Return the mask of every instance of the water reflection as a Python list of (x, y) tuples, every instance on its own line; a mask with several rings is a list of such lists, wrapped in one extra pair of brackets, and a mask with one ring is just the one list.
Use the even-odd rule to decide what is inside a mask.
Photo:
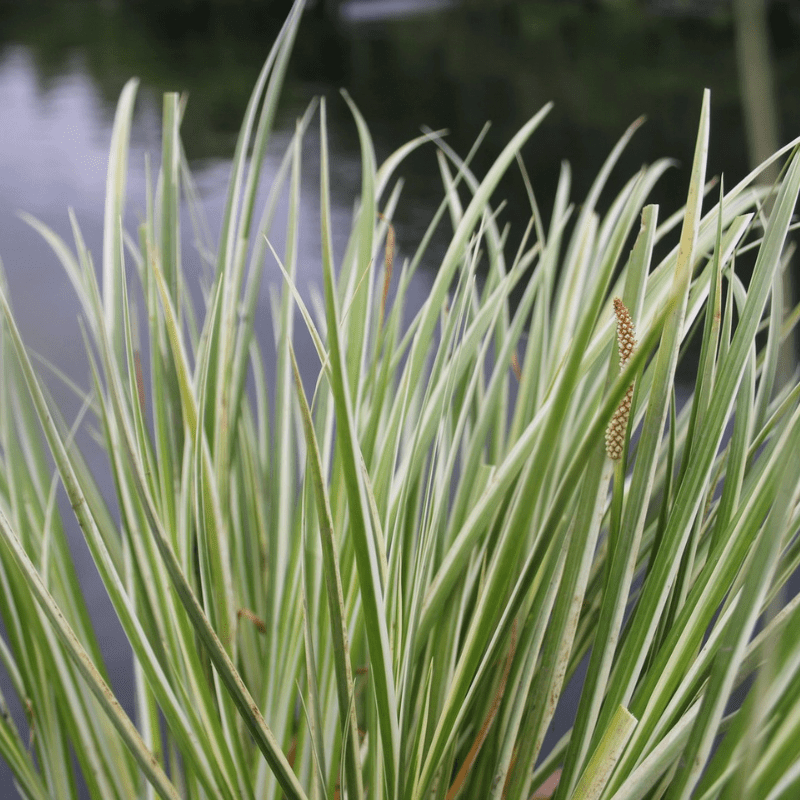
[[(45, 91), (29, 49), (19, 46), (7, 48), (0, 64), (0, 198), (0, 250), (14, 307), (27, 345), (86, 387), (87, 366), (77, 322), (78, 304), (65, 273), (42, 238), (17, 216), (21, 209), (45, 221), (69, 242), (70, 234), (67, 207), (73, 207), (93, 253), (100, 253), (103, 200), (110, 122), (93, 83), (84, 73), (76, 60), (57, 77), (48, 80)], [(67, 503), (60, 504), (76, 566), (115, 690), (130, 714), (133, 700), (131, 654)], [(157, 118), (153, 109), (143, 102), (138, 117), (130, 184), (132, 195), (143, 196), (143, 183), (134, 173), (142, 167), (144, 142), (158, 147)], [(48, 382), (68, 421), (76, 414), (80, 402), (60, 381)], [(0, 685), (19, 730), (28, 729), (24, 714), (4, 672), (0, 676)], [(108, 472), (87, 440), (80, 444), (89, 446), (87, 455), (107, 496), (113, 488), (101, 480)], [(0, 759), (0, 786), (6, 787), (4, 797), (15, 797), (7, 765)]]
[[(421, 125), (450, 130), (449, 141), (460, 154), (467, 151), (488, 119), (493, 124), (475, 163), (478, 171), (485, 170), (511, 135), (546, 102), (555, 100), (554, 111), (523, 152), (539, 196), (551, 197), (562, 158), (574, 165), (576, 201), (584, 195), (602, 160), (629, 123), (644, 113), (649, 122), (637, 133), (610, 187), (612, 192), (640, 165), (668, 155), (687, 163), (692, 151), (702, 88), (711, 86), (713, 115), (710, 172), (740, 178), (747, 165), (747, 152), (739, 96), (733, 19), (722, 3), (706, 18), (677, 15), (672, 5), (652, 2), (629, 5), (624, 13), (599, 9), (616, 3), (536, 2), (499, 4), (477, 0), (424, 5), (431, 13), (406, 19), (393, 13), (407, 8), (394, 0), (320, 0), (304, 20), (290, 70), (282, 122), (288, 129), (313, 93), (326, 93), (331, 99), (330, 116), (340, 153), (355, 160), (358, 148), (351, 119), (335, 93), (346, 85), (371, 126), (379, 158), (419, 132)], [(182, 130), (188, 155), (194, 161), (229, 157), (251, 87), (288, 3), (170, 2), (31, 4), (0, 8), (0, 58), (9, 58), (9, 46), (23, 45), (34, 66), (37, 85), (46, 91), (79, 66), (91, 83), (102, 113), (110, 114), (127, 77), (138, 75), (151, 109), (159, 109), (162, 91), (184, 89), (191, 95)], [(800, 129), (800, 100), (794, 89), (800, 70), (800, 24), (787, 11), (788, 3), (771, 3), (780, 128), (786, 137)], [(399, 223), (418, 233), (417, 211), (438, 201), (440, 181), (429, 154), (411, 161), (407, 170), (409, 201), (401, 206)], [(513, 173), (497, 193), (515, 200), (504, 214), (520, 231), (528, 219), (523, 183)], [(678, 170), (666, 174), (654, 197), (670, 212), (682, 204), (687, 175)], [(709, 4), (681, 3), (684, 10)]]
[[(16, 46), (5, 49), (0, 67), (0, 243), (0, 249), (14, 307), (27, 345), (83, 386), (89, 386), (88, 367), (77, 319), (80, 307), (64, 270), (42, 238), (17, 215), (20, 209), (44, 221), (69, 243), (72, 239), (67, 209), (73, 208), (88, 246), (99, 266), (102, 243), (103, 203), (112, 119), (108, 107), (79, 57), (64, 63), (61, 74), (43, 81), (28, 47)], [(131, 652), (64, 496), (59, 501), (75, 562), (115, 692), (129, 714), (134, 714)], [(145, 153), (158, 163), (160, 144), (159, 103), (154, 92), (145, 89), (139, 96), (131, 140), (127, 228), (134, 231), (145, 210)], [(225, 200), (230, 161), (207, 156), (193, 164), (203, 205), (216, 230)], [(300, 280), (315, 278), (314, 265), (320, 261), (314, 242), (319, 227), (312, 192), (302, 197), (303, 220), (312, 227), (302, 239)], [(114, 494), (105, 460), (86, 435), (79, 442), (106, 498)], [(201, 263), (190, 232), (184, 235), (182, 249), (190, 288), (199, 303)], [(266, 277), (257, 323), (259, 341), (268, 342), (272, 331), (266, 292), (270, 284), (280, 284), (280, 272), (274, 268)], [(48, 383), (56, 402), (71, 422), (81, 401), (52, 375)], [(0, 668), (0, 688), (19, 730), (27, 730), (26, 717), (4, 671)], [(358, 165), (343, 155), (338, 162), (339, 170), (350, 179), (338, 181), (340, 196), (352, 191), (359, 174)], [(274, 152), (265, 165), (266, 179), (277, 169), (277, 154), (288, 143), (291, 128), (276, 134)], [(11, 776), (6, 764), (0, 758), (0, 796), (13, 797)], [(351, 209), (340, 202), (335, 211), (338, 232), (337, 250), (345, 248), (340, 237)], [(309, 344), (300, 340), (299, 347), (308, 364), (314, 362)], [(269, 371), (274, 361), (270, 346), (263, 347)], [(278, 232), (273, 241), (280, 253), (284, 242)], [(285, 227), (285, 212), (275, 223), (278, 231)], [(189, 228), (187, 208), (181, 213)]]
[(338, 7), (337, 12), (340, 18), (347, 23), (382, 22), (433, 13), (444, 10), (452, 10), (456, 5), (455, 0), (347, 0)]
[[(48, 245), (19, 215), (20, 210), (43, 221), (69, 244), (73, 238), (67, 209), (73, 209), (87, 245), (99, 270), (107, 161), (114, 111), (89, 70), (86, 59), (75, 53), (63, 59), (57, 73), (42, 72), (32, 48), (17, 44), (4, 47), (0, 61), (0, 192), (0, 251), (14, 308), (27, 345), (82, 386), (89, 386), (89, 371), (78, 322), (79, 304), (66, 274)], [(65, 499), (59, 502), (78, 572), (116, 694), (129, 714), (133, 714), (132, 655)], [(144, 215), (146, 156), (156, 165), (160, 157), (160, 94), (145, 84), (139, 92), (131, 135), (125, 228), (133, 232)], [(305, 174), (300, 203), (301, 234), (297, 281), (302, 286), (313, 283), (319, 287), (318, 134), (311, 130), (304, 149)], [(334, 253), (342, 254), (360, 179), (360, 163), (350, 143), (344, 148), (335, 130), (331, 130)], [(215, 239), (226, 198), (231, 162), (193, 143), (204, 154), (191, 160), (200, 199)], [(256, 335), (261, 343), (268, 375), (275, 371), (269, 291), (282, 283), (281, 271), (269, 260), (256, 319)], [(256, 202), (261, 205), (293, 132), (295, 115), (301, 111), (307, 97), (295, 100), (280, 118), (263, 171), (265, 188)], [(202, 303), (201, 279), (204, 267), (189, 222), (188, 208), (183, 204), (182, 258), (190, 290), (197, 305)], [(84, 435), (79, 442), (106, 498), (114, 495), (104, 457)], [(47, 385), (69, 422), (77, 413), (81, 400), (51, 375)], [(27, 730), (26, 717), (1, 668), (0, 687), (20, 730)], [(316, 354), (298, 319), (297, 353), (301, 364), (317, 365)], [(270, 240), (279, 253), (283, 252), (287, 210), (279, 206)], [(421, 272), (413, 289), (419, 301), (426, 293), (432, 277)], [(7, 766), (0, 759), (0, 787), (12, 786)]]

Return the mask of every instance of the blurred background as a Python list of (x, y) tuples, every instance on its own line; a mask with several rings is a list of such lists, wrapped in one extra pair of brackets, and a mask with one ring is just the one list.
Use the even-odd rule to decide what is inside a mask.
[[(800, 0), (310, 0), (291, 64), (272, 154), (277, 159), (303, 110), (314, 95), (328, 96), (337, 208), (347, 223), (361, 174), (355, 127), (337, 90), (347, 87), (370, 126), (379, 161), (425, 126), (448, 130), (448, 143), (465, 156), (488, 120), (491, 125), (473, 164), (482, 175), (514, 132), (550, 99), (556, 106), (522, 151), (542, 212), (547, 219), (562, 159), (572, 163), (572, 201), (580, 202), (610, 149), (631, 122), (645, 114), (647, 122), (635, 135), (609, 185), (609, 199), (642, 164), (665, 156), (677, 160), (654, 191), (663, 219), (683, 204), (703, 87), (713, 91), (709, 174), (725, 173), (729, 187), (780, 144), (800, 133)], [(53, 332), (74, 322), (74, 308), (67, 302), (54, 308), (52, 298), (68, 287), (52, 255), (15, 213), (22, 209), (70, 237), (67, 208), (74, 208), (91, 248), (97, 253), (105, 190), (106, 155), (116, 100), (131, 75), (141, 79), (133, 131), (129, 189), (132, 226), (142, 216), (145, 154), (159, 161), (161, 96), (164, 91), (186, 91), (190, 97), (181, 131), (215, 238), (235, 139), (253, 84), (291, 0), (108, 0), (28, 3), (0, 0), (0, 251), (29, 343), (50, 355), (73, 346), (73, 339)], [(405, 165), (406, 190), (396, 219), (398, 247), (415, 244), (442, 195), (432, 146), (417, 153)], [(500, 219), (513, 225), (511, 241), (525, 229), (530, 209), (518, 171), (512, 169), (496, 195), (510, 200)], [(313, 201), (318, 179), (308, 171), (309, 202)], [(307, 160), (316, 161), (313, 129)], [(187, 262), (195, 255), (191, 240), (183, 250)], [(436, 247), (426, 265), (435, 270)]]
[[(652, 194), (664, 218), (683, 204), (704, 86), (712, 91), (710, 175), (724, 174), (729, 187), (781, 144), (800, 133), (800, 0), (310, 0), (290, 67), (266, 176), (278, 161), (301, 113), (314, 96), (327, 96), (339, 252), (361, 179), (356, 130), (338, 90), (346, 86), (370, 126), (379, 161), (425, 127), (448, 130), (448, 143), (464, 156), (489, 120), (491, 125), (473, 164), (481, 176), (516, 130), (551, 99), (556, 106), (522, 151), (542, 212), (547, 220), (562, 160), (571, 162), (573, 177), (572, 200), (579, 203), (614, 143), (637, 117), (647, 115), (611, 179), (605, 204), (641, 164), (666, 156), (677, 160)], [(190, 94), (181, 133), (209, 221), (212, 240), (216, 238), (236, 136), (252, 86), (288, 9), (290, 0), (108, 0), (35, 3), (0, 1), (0, 255), (26, 343), (84, 386), (89, 384), (72, 290), (53, 253), (16, 212), (27, 211), (71, 241), (67, 209), (73, 208), (97, 263), (100, 258), (108, 145), (117, 97), (129, 76), (141, 78), (132, 135), (128, 214), (129, 229), (143, 216), (146, 156), (159, 163), (161, 94), (170, 90)], [(400, 256), (414, 248), (442, 197), (433, 149), (417, 151), (401, 171), (407, 183), (395, 221)], [(130, 653), (76, 529), (71, 535), (116, 691), (128, 711), (132, 708)], [(317, 139), (313, 126), (307, 142), (301, 280), (317, 282)], [(511, 242), (518, 241), (530, 214), (521, 177), (512, 170), (496, 195), (510, 200), (500, 219), (512, 225)], [(445, 230), (431, 250), (415, 291), (422, 298), (448, 237)], [(0, 664), (0, 686), (22, 728), (26, 719)], [(80, 401), (56, 381), (51, 390), (70, 418)], [(183, 260), (190, 278), (201, 262), (189, 234), (183, 242)], [(7, 768), (0, 762), (0, 800), (15, 797)], [(266, 341), (271, 330), (266, 287), (258, 333)], [(264, 284), (280, 284), (277, 267)]]

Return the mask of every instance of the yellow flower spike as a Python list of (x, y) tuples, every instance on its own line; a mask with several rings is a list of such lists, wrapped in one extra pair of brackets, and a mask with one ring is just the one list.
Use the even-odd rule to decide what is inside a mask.
[[(611, 419), (606, 431), (606, 451), (610, 459), (617, 460), (621, 458), (625, 440), (625, 436), (631, 405), (634, 385), (630, 384), (624, 397)], [(617, 334), (620, 359), (620, 370), (624, 369), (636, 346), (635, 328), (628, 309), (619, 298), (613, 298), (614, 309), (617, 320)]]

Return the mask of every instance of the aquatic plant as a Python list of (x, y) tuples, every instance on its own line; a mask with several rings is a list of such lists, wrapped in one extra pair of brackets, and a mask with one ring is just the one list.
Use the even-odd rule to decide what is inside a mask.
[[(782, 342), (792, 335), (799, 312), (785, 316), (782, 278), (800, 174), (795, 140), (771, 159), (791, 153), (777, 187), (759, 187), (757, 170), (731, 189), (706, 181), (710, 97), (704, 95), (685, 208), (662, 222), (647, 196), (670, 162), (643, 167), (601, 213), (600, 193), (636, 125), (627, 130), (579, 206), (570, 201), (570, 171), (564, 165), (555, 197), (539, 198), (528, 181), (531, 221), (513, 255), (492, 199), (502, 174), (524, 161), (520, 151), (548, 114), (545, 107), (516, 134), (482, 179), (435, 134), (420, 136), (377, 165), (367, 125), (346, 93), (361, 143), (362, 182), (345, 253), (333, 253), (325, 99), (300, 118), (262, 210), (255, 206), (280, 87), (304, 7), (297, 1), (258, 79), (240, 132), (211, 282), (197, 308), (181, 266), (179, 206), (195, 194), (179, 135), (181, 99), (165, 95), (162, 163), (137, 237), (122, 229), (128, 142), (137, 83), (128, 83), (120, 98), (111, 147), (100, 281), (76, 223), (72, 246), (32, 219), (64, 265), (81, 303), (92, 382), (77, 420), (66, 420), (54, 405), (20, 336), (7, 293), (3, 290), (0, 507), (0, 611), (7, 633), (0, 657), (30, 718), (27, 732), (0, 715), (0, 749), (24, 798), (77, 798), (73, 754), (92, 798), (229, 798), (524, 798), (561, 770), (556, 798), (792, 797), (800, 784), (800, 633), (798, 601), (785, 590), (800, 560), (800, 383), (779, 367)], [(63, 488), (133, 652), (136, 684), (133, 720), (114, 697), (73, 563), (57, 498)], [(402, 197), (401, 162), (418, 147), (435, 148), (444, 198), (421, 242), (397, 241), (391, 220)], [(273, 309), (277, 370), (267, 376), (253, 326), (267, 263), (278, 263), (284, 280)], [(453, 230), (425, 302), (411, 309), (406, 294), (437, 226), (448, 221)], [(319, 234), (303, 216), (298, 199), (310, 126), (319, 127)], [(88, 414), (105, 448), (116, 497), (104, 497), (74, 438)], [(313, 303), (296, 281), (299, 237), (320, 236), (323, 300)], [(543, 749), (563, 691), (588, 662), (572, 727), (560, 741)], [(693, 331), (701, 342), (696, 383), (676, 401), (675, 364)], [(284, 253), (272, 249), (275, 208), (283, 192), (288, 204)], [(318, 361), (297, 366), (296, 326), (309, 333)], [(736, 275), (736, 258), (748, 250), (756, 256), (748, 282)]]

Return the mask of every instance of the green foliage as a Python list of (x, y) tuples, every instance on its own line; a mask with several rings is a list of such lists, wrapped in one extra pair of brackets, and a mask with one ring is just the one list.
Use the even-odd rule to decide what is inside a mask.
[[(122, 229), (128, 142), (136, 85), (129, 82), (118, 105), (109, 168), (101, 284), (76, 224), (74, 249), (33, 219), (67, 270), (82, 306), (93, 383), (78, 419), (68, 424), (49, 398), (19, 335), (7, 295), (1, 292), (0, 507), (0, 613), (9, 636), (0, 657), (31, 720), (31, 746), (6, 713), (0, 719), (0, 749), (24, 798), (76, 798), (73, 752), (94, 798), (240, 798), (525, 798), (558, 768), (563, 770), (556, 798), (792, 797), (800, 779), (800, 631), (797, 601), (782, 590), (800, 562), (800, 383), (780, 384), (777, 360), (798, 316), (781, 317), (787, 236), (800, 186), (800, 157), (793, 151), (777, 188), (756, 188), (757, 171), (713, 202), (706, 176), (710, 98), (705, 96), (685, 209), (661, 224), (647, 196), (669, 162), (642, 168), (601, 215), (597, 201), (635, 125), (625, 134), (580, 206), (570, 204), (570, 172), (565, 166), (546, 226), (531, 186), (531, 224), (512, 259), (491, 200), (496, 186), (547, 114), (547, 106), (518, 132), (482, 180), (434, 134), (414, 140), (377, 165), (368, 127), (347, 95), (362, 145), (362, 186), (346, 250), (338, 263), (333, 252), (325, 100), (319, 106), (322, 302), (310, 306), (296, 283), (298, 237), (314, 235), (300, 213), (303, 143), (317, 107), (300, 119), (262, 213), (255, 201), (280, 88), (304, 3), (298, 0), (258, 80), (237, 143), (213, 282), (195, 309), (180, 261), (180, 201), (195, 194), (178, 133), (182, 108), (176, 95), (165, 97), (162, 168), (136, 241)], [(405, 297), (430, 237), (408, 258), (398, 258), (390, 220), (403, 191), (396, 174), (408, 152), (436, 145), (444, 198), (429, 231), (448, 215), (454, 230), (425, 303), (410, 310)], [(55, 496), (62, 485), (135, 657), (135, 725), (113, 696), (74, 567)], [(274, 256), (285, 279), (273, 312), (278, 370), (266, 376), (253, 328), (263, 269)], [(94, 417), (108, 456), (120, 517), (116, 522), (73, 438), (87, 413)], [(542, 748), (562, 691), (589, 652), (588, 670), (572, 731), (547, 753)], [(675, 370), (681, 350), (695, 328), (702, 338), (697, 384), (683, 404), (675, 404)], [(628, 432), (619, 461), (606, 457), (604, 430), (635, 380)], [(630, 312), (640, 341), (620, 373), (612, 303), (618, 296)], [(298, 323), (308, 328), (320, 363), (297, 365), (293, 344)], [(270, 244), (275, 204), (283, 195), (289, 207), (284, 254)], [(736, 256), (748, 248), (758, 253), (748, 285), (735, 274)], [(656, 265), (654, 255), (681, 227), (676, 246)], [(750, 686), (745, 702), (731, 706), (732, 692)]]

